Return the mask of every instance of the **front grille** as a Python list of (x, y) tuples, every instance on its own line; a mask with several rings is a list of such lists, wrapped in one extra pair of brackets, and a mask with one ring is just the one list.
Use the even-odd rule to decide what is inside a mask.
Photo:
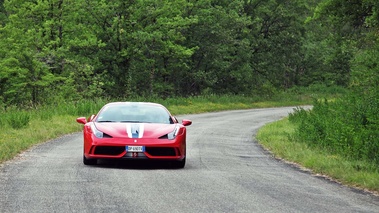
[(159, 139), (168, 139), (168, 134), (164, 135), (158, 138)]
[(149, 155), (154, 156), (175, 156), (177, 155), (175, 149), (176, 148), (164, 147), (146, 147), (146, 151)]
[(97, 155), (119, 155), (125, 151), (125, 146), (97, 146), (95, 149), (94, 154)]

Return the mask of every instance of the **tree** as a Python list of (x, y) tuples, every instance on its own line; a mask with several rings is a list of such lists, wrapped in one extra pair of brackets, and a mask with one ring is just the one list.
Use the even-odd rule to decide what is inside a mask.
[[(377, 1), (367, 0), (351, 0), (347, 1), (337, 0), (325, 0), (320, 3), (316, 9), (313, 19), (323, 24), (328, 26), (328, 29), (333, 29), (329, 34), (329, 38), (330, 42), (336, 51), (331, 52), (328, 63), (332, 64), (335, 73), (339, 74), (345, 77), (341, 83), (345, 85), (349, 85), (349, 78), (351, 74), (351, 67), (362, 67), (362, 56), (368, 53), (376, 55), (377, 54), (378, 40), (377, 29), (378, 31), (378, 22), (379, 4)], [(353, 84), (355, 85), (360, 81), (365, 82), (367, 77), (371, 78), (370, 76), (366, 75), (352, 73), (355, 79), (353, 79)], [(367, 61), (370, 65), (366, 67), (368, 68), (376, 70), (371, 62), (372, 57), (367, 57)], [(353, 72), (361, 72), (354, 69)], [(361, 79), (357, 82), (357, 77)], [(359, 63), (361, 65), (356, 65), (355, 63)], [(378, 86), (373, 84), (373, 87)]]
[[(176, 1), (159, 1), (151, 0), (149, 1), (140, 1), (132, 7), (134, 12), (131, 19), (135, 24), (134, 29), (130, 35), (130, 44), (128, 50), (128, 55), (130, 56), (131, 66), (129, 78), (129, 84), (137, 90), (135, 91), (141, 91), (142, 95), (153, 94), (160, 96), (166, 96), (180, 94), (181, 82), (184, 80), (181, 74), (189, 71), (188, 61), (194, 52), (197, 46), (186, 46), (184, 42), (186, 38), (183, 32), (187, 30), (189, 26), (197, 21), (195, 17), (186, 16), (183, 9), (190, 5), (187, 1), (178, 0)], [(132, 78), (137, 79), (132, 81)]]
[(328, 26), (328, 31), (322, 30), (323, 35), (319, 39), (332, 47), (323, 48), (326, 56), (322, 59), (324, 63), (334, 70), (329, 71), (344, 79), (340, 82), (349, 85), (350, 91), (340, 99), (330, 102), (316, 102), (312, 112), (303, 114), (298, 129), (300, 140), (309, 142), (313, 145), (317, 145), (335, 153), (347, 156), (352, 159), (363, 160), (379, 164), (379, 142), (378, 138), (379, 126), (379, 93), (378, 89), (379, 77), (379, 50), (378, 19), (379, 5), (378, 1), (364, 0), (351, 0), (347, 1), (337, 0), (324, 0), (317, 7), (312, 21), (322, 26), (318, 29), (327, 29), (321, 25)]
[[(88, 57), (79, 54), (73, 50), (80, 48), (87, 48), (96, 47), (102, 44), (97, 39), (95, 34), (90, 30), (92, 26), (85, 26), (88, 15), (83, 8), (86, 3), (85, 1), (65, 1), (61, 0), (45, 1), (37, 1), (33, 2), (21, 0), (7, 1), (4, 5), (9, 15), (6, 25), (1, 29), (3, 38), (0, 45), (3, 52), (1, 56), (2, 60), (2, 72), (4, 77), (1, 80), (3, 84), (1, 94), (5, 102), (12, 104), (29, 103), (36, 104), (42, 102), (56, 102), (55, 98), (60, 100), (76, 98), (76, 93), (80, 88), (84, 88), (81, 94), (87, 94), (91, 84), (88, 79), (93, 71), (92, 64), (88, 63)], [(11, 82), (20, 82), (18, 85)], [(14, 95), (19, 92), (23, 95)], [(80, 78), (84, 76), (87, 78)]]
[(4, 0), (0, 0), (0, 26), (4, 25), (6, 22), (7, 17), (6, 12), (6, 11), (3, 5), (4, 5)]
[[(98, 0), (37, 0), (33, 1), (19, 0), (9, 0), (4, 2), (5, 18), (0, 18), (1, 25), (0, 56), (1, 60), (0, 95), (6, 104), (52, 102), (100, 96), (119, 98), (154, 95), (162, 97), (207, 94), (271, 94), (278, 90), (289, 88), (295, 85), (309, 85), (316, 82), (345, 85), (350, 74), (350, 59), (354, 57), (354, 51), (370, 43), (368, 37), (352, 46), (359, 36), (367, 32), (366, 25), (377, 26), (377, 14), (373, 8), (377, 8), (377, 3), (372, 0), (363, 1), (353, 5), (347, 5), (343, 1), (321, 0), (311, 2), (302, 0), (236, 0), (232, 1), (222, 0), (116, 0), (112, 1)], [(354, 21), (348, 17), (337, 19), (339, 13), (346, 12), (343, 8), (357, 9), (356, 17), (365, 17), (365, 22)], [(325, 19), (323, 14), (334, 5), (341, 7), (341, 11), (333, 11)], [(304, 22), (315, 7), (317, 12), (312, 21)], [(342, 27), (330, 31), (327, 27), (330, 23)], [(340, 20), (344, 20), (351, 24), (341, 25)]]
[[(0, 72), (2, 76), (0, 80), (2, 84), (0, 94), (5, 104), (17, 104), (26, 103), (30, 101), (34, 103), (37, 102), (38, 96), (45, 86), (51, 84), (54, 80), (53, 76), (48, 71), (47, 67), (36, 58), (34, 54), (39, 54), (34, 49), (38, 40), (39, 36), (34, 36), (37, 31), (34, 29), (27, 28), (26, 26), (32, 26), (37, 23), (35, 22), (36, 16), (32, 15), (34, 11), (29, 10), (36, 4), (26, 2), (17, 1), (19, 2), (5, 2), (5, 8), (13, 8), (13, 10), (8, 9), (9, 15), (6, 25), (0, 29), (1, 31), (1, 40), (0, 47), (1, 51), (0, 56), (3, 60), (0, 61)], [(18, 4), (19, 7), (15, 7), (11, 4)]]
[(304, 67), (301, 66), (303, 56), (302, 47), (305, 29), (303, 24), (308, 10), (302, 1), (286, 1), (272, 0), (268, 1), (254, 0), (245, 0), (244, 12), (249, 16), (251, 23), (249, 26), (250, 34), (248, 40), (251, 41), (250, 49), (252, 56), (251, 66), (253, 69), (253, 75), (255, 79), (254, 83), (257, 90), (264, 85), (269, 85), (274, 88), (289, 88), (297, 83)]

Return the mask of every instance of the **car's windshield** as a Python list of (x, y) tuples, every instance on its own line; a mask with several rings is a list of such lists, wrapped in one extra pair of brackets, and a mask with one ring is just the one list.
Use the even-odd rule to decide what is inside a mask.
[(144, 104), (122, 104), (118, 105), (109, 105), (104, 107), (100, 112), (97, 118), (96, 122), (121, 122), (142, 123), (160, 123), (169, 124), (173, 122), (170, 116), (166, 110), (162, 107), (154, 105)]

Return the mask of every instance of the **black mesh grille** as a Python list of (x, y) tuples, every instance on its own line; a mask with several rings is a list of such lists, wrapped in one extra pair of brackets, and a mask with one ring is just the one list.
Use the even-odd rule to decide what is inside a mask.
[(123, 152), (125, 151), (125, 146), (97, 146), (95, 149), (95, 150), (94, 154), (99, 155), (119, 155)]
[(168, 135), (166, 135), (168, 134), (164, 135), (158, 138), (161, 139), (168, 139)]
[(176, 153), (174, 148), (166, 147), (146, 147), (146, 152), (151, 155), (154, 156), (176, 156)]

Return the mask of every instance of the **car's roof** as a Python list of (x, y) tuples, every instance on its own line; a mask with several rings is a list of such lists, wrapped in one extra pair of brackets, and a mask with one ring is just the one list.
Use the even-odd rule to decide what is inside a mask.
[(106, 104), (107, 105), (152, 105), (159, 106), (163, 107), (163, 105), (157, 103), (149, 102), (111, 102)]

